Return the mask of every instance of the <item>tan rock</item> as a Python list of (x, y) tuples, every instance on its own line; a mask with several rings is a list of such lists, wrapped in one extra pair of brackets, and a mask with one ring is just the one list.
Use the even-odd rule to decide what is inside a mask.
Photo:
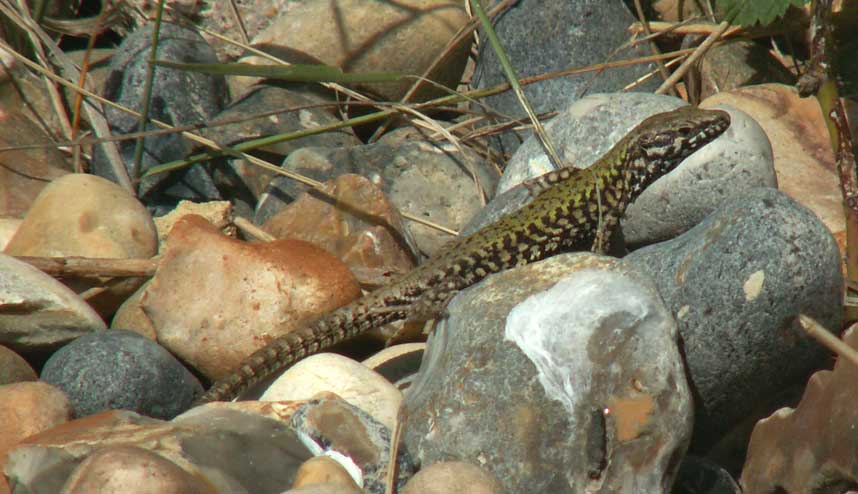
[[(8, 255), (57, 257), (76, 256), (95, 258), (151, 258), (157, 251), (157, 236), (151, 217), (143, 205), (133, 196), (115, 183), (94, 175), (70, 174), (53, 181), (39, 194), (20, 226), (4, 250)], [(88, 303), (106, 318), (113, 314), (122, 301), (139, 287), (144, 279), (130, 277), (112, 281), (106, 290), (100, 290), (88, 298)], [(65, 278), (64, 282), (77, 293), (83, 293), (95, 287), (103, 287), (106, 283), (100, 278)]]
[(297, 488), (294, 488), (284, 492), (283, 494), (363, 494), (364, 491), (354, 486), (345, 486), (340, 484), (328, 483), (321, 484), (315, 484)]
[(7, 347), (0, 345), (0, 385), (37, 380), (38, 377), (36, 373), (25, 359)]
[(3, 250), (17, 230), (23, 220), (16, 218), (0, 218), (0, 250)]
[(157, 237), (153, 222), (145, 208), (138, 200), (115, 183), (94, 175), (80, 174), (70, 174), (53, 181), (45, 188), (33, 204), (19, 229), (6, 247), (5, 252), (10, 255), (33, 256), (80, 256), (98, 258), (149, 258), (157, 252)]
[(157, 493), (162, 494), (193, 494), (216, 493), (214, 486), (200, 478), (190, 474), (172, 462), (157, 454), (135, 446), (113, 446), (97, 450), (83, 461), (72, 473), (61, 490), (61, 494), (97, 494), (109, 492), (133, 494)]
[(264, 401), (284, 401), (307, 400), (324, 391), (334, 393), (347, 402), (362, 410), (392, 430), (395, 425), (397, 415), (402, 399), (402, 393), (379, 374), (349, 358), (334, 353), (322, 353), (303, 359), (276, 379), (260, 398)]
[(35, 148), (4, 151), (0, 157), (2, 164), (0, 168), (0, 217), (24, 217), (38, 195), (49, 182), (71, 172), (71, 168), (61, 153), (52, 145), (51, 140), (40, 128), (24, 115), (16, 111), (7, 111), (11, 108), (21, 108), (23, 106), (0, 106), (5, 109), (0, 112), (0, 148), (33, 145), (40, 146)]
[(408, 481), (402, 490), (402, 494), (445, 494), (450, 493), (473, 494), (501, 494), (505, 492), (499, 482), (484, 469), (470, 463), (455, 461), (448, 461), (435, 463), (424, 468)]
[(794, 87), (776, 84), (764, 84), (716, 94), (702, 102), (700, 106), (709, 107), (722, 103), (740, 108), (756, 120), (765, 131), (772, 145), (779, 189), (814, 212), (838, 239), (842, 238), (845, 229), (840, 190), (828, 133), (820, 108), (815, 98), (800, 98)]
[(344, 487), (349, 487), (356, 492), (360, 492), (360, 488), (345, 468), (332, 458), (324, 456), (318, 456), (308, 460), (302, 464), (297, 473), (293, 485), (293, 489), (321, 484), (329, 484)]
[(151, 321), (141, 307), (141, 300), (148, 285), (144, 284), (119, 307), (110, 324), (111, 329), (124, 329), (133, 331), (153, 341), (157, 341), (157, 333)]
[(56, 346), (93, 331), (105, 329), (105, 323), (94, 310), (66, 286), (32, 266), (9, 256), (0, 254), (0, 340), (17, 349), (36, 349)]
[[(796, 408), (783, 408), (757, 423), (752, 433), (740, 481), (743, 493), (750, 494), (779, 492), (790, 493), (829, 492), (819, 486), (850, 486), (858, 484), (858, 458), (854, 453), (854, 446), (858, 440), (858, 396), (855, 392), (855, 383), (858, 378), (858, 366), (840, 357), (831, 371), (825, 370), (813, 374), (809, 380), (802, 399)], [(843, 341), (854, 349), (858, 349), (858, 331), (854, 325), (844, 333)]]
[(71, 406), (65, 394), (57, 388), (46, 383), (40, 382), (23, 382), (0, 386), (0, 462), (4, 461), (6, 453), (27, 437), (49, 429), (70, 420), (72, 416)]
[[(267, 28), (254, 39), (252, 43), (280, 46), (295, 54), (288, 61), (294, 63), (321, 63), (337, 67), (347, 72), (366, 72), (377, 71), (422, 75), (469, 19), (461, 3), (448, 0), (400, 0), (395, 3), (382, 0), (309, 0), (287, 9)], [(455, 87), (461, 77), (471, 40), (466, 36), (435, 69), (429, 73), (428, 78), (448, 87)], [(378, 95), (384, 100), (399, 100), (413, 81), (359, 85), (365, 90)], [(414, 100), (424, 100), (441, 92), (434, 87), (424, 85)], [(257, 59), (241, 59), (250, 63), (271, 63)]]
[(295, 238), (312, 243), (334, 254), (351, 268), (384, 268), (394, 272), (405, 273), (411, 270), (414, 264), (402, 239), (404, 229), (397, 211), (380, 189), (367, 179), (358, 175), (345, 174), (326, 184), (323, 191), (336, 201), (323, 200), (317, 192), (305, 193), (265, 223), (262, 228), (278, 238)]
[(154, 223), (158, 233), (159, 251), (163, 251), (166, 239), (176, 222), (185, 216), (191, 214), (201, 216), (214, 225), (220, 228), (225, 235), (236, 238), (237, 230), (233, 223), (233, 215), (232, 204), (228, 201), (212, 201), (204, 203), (195, 203), (190, 201), (182, 200), (174, 209), (167, 214), (154, 219)]
[(143, 309), (154, 325), (160, 343), (213, 379), (223, 376), (251, 353), (276, 337), (302, 326), (311, 320), (361, 295), (356, 280), (347, 268), (324, 250), (302, 241), (290, 240), (251, 244), (228, 238), (201, 217), (190, 215), (176, 223), (169, 237), (159, 271), (148, 286), (141, 302)]

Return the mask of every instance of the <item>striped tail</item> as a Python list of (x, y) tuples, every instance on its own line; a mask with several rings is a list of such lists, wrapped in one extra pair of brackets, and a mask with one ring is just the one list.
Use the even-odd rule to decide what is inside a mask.
[(230, 401), (241, 393), (274, 373), (286, 369), (302, 359), (338, 343), (357, 336), (371, 329), (393, 321), (405, 319), (405, 310), (388, 310), (374, 311), (364, 304), (348, 305), (330, 313), (313, 323), (279, 337), (269, 343), (246, 358), (239, 367), (213, 384), (211, 388), (194, 402), (193, 406), (215, 401)]

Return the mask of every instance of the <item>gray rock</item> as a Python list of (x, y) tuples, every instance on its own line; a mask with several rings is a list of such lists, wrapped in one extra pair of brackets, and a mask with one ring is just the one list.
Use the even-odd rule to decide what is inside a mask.
[[(304, 148), (291, 153), (283, 164), (284, 168), (320, 181), (325, 181), (346, 173), (360, 174), (377, 183), (398, 209), (458, 230), (483, 207), (480, 197), (480, 190), (490, 199), (497, 183), (497, 176), (485, 160), (469, 150), (465, 157), (449, 143), (430, 140), (413, 129), (403, 128), (387, 134), (377, 142), (369, 145), (337, 149), (319, 148)], [(273, 179), (270, 187), (261, 201), (254, 221), (260, 225), (284, 205), (295, 200), (307, 188), (292, 180), (280, 177)], [(406, 222), (407, 231), (422, 251), (430, 255), (450, 240), (450, 236), (413, 222)], [(477, 178), (475, 182), (472, 170)]]
[(106, 329), (104, 321), (88, 304), (69, 288), (52, 277), (32, 266), (11, 256), (0, 254), (0, 343), (20, 351), (27, 351), (53, 349), (83, 335)]
[(839, 251), (830, 233), (814, 214), (777, 190), (761, 188), (733, 198), (696, 227), (678, 238), (633, 252), (623, 260), (624, 265), (636, 268), (652, 276), (669, 308), (676, 317), (684, 345), (684, 353), (695, 393), (695, 434), (692, 450), (705, 451), (729, 429), (753, 411), (773, 410), (783, 405), (774, 398), (779, 392), (805, 380), (811, 372), (826, 363), (828, 351), (804, 334), (797, 324), (798, 313), (806, 313), (829, 328), (841, 328), (842, 280)]
[(495, 275), (458, 295), (449, 306), (449, 316), (432, 335), (420, 374), (406, 394), (407, 420), (403, 438), (409, 450), (424, 464), (453, 459), (478, 461), (500, 481), (508, 492), (549, 493), (609, 492), (666, 492), (678, 467), (677, 456), (683, 454), (690, 438), (692, 403), (676, 341), (676, 326), (650, 281), (635, 272), (620, 268), (616, 260), (579, 253), (564, 255)]
[[(675, 170), (648, 187), (628, 209), (621, 223), (625, 241), (630, 245), (646, 244), (671, 238), (693, 227), (733, 194), (759, 187), (773, 187), (777, 185), (771, 146), (762, 128), (746, 114), (731, 107), (723, 107), (731, 116), (731, 126), (723, 135), (688, 158)], [(592, 95), (575, 102), (545, 127), (565, 163), (581, 168), (589, 167), (635, 126), (649, 116), (684, 106), (684, 102), (676, 98), (652, 94), (619, 93)], [(498, 186), (498, 193), (505, 192), (525, 180), (551, 171), (550, 163), (537, 140), (531, 137), (515, 152)]]
[(682, 461), (676, 481), (671, 492), (673, 494), (742, 494), (741, 490), (729, 473), (717, 464), (705, 458), (689, 455)]
[[(340, 399), (321, 399), (308, 401), (293, 413), (290, 425), (298, 433), (305, 437), (304, 443), (315, 455), (326, 454), (336, 459), (347, 458), (351, 461), (339, 461), (357, 480), (367, 494), (384, 494), (390, 455), (390, 432), (387, 427), (373, 419), (369, 414)], [(401, 490), (405, 483), (415, 472), (415, 465), (406, 451), (400, 450), (397, 459), (397, 491)], [(353, 467), (360, 470), (356, 473)]]
[[(308, 130), (341, 121), (332, 112), (333, 105), (325, 108), (324, 104), (333, 102), (306, 88), (294, 85), (284, 88), (268, 85), (260, 85), (253, 88), (217, 116), (214, 121), (230, 121), (234, 123), (209, 127), (200, 131), (203, 136), (223, 145), (232, 145), (248, 140), (288, 133)], [(229, 190), (247, 202), (253, 208), (275, 174), (241, 159), (230, 159), (231, 170), (215, 175), (222, 190)], [(346, 128), (277, 143), (255, 150), (255, 153), (271, 153), (285, 157), (295, 150), (304, 147), (322, 147), (335, 148), (361, 145), (350, 128)], [(251, 115), (262, 115), (256, 118), (246, 119)], [(279, 109), (280, 113), (268, 114)]]
[[(627, 27), (636, 20), (621, 0), (576, 1), (538, 0), (520, 0), (507, 9), (493, 25), (519, 77), (527, 77), (564, 69), (638, 57), (652, 54), (645, 43), (613, 53), (628, 41)], [(526, 95), (537, 113), (560, 110), (587, 93), (622, 91), (624, 87), (654, 70), (654, 65), (636, 64), (577, 76), (554, 78), (523, 87)], [(484, 35), (473, 81), (476, 87), (483, 88), (507, 82), (495, 54)], [(525, 115), (512, 91), (487, 98), (488, 104), (503, 114), (517, 116)], [(508, 134), (503, 140), (504, 152), (511, 153), (515, 151), (520, 140)], [(660, 82), (656, 76), (636, 87), (634, 91), (654, 91)]]
[[(178, 126), (190, 125), (208, 121), (221, 111), (227, 98), (225, 79), (222, 75), (212, 75), (157, 66), (153, 83), (149, 117)], [(104, 96), (134, 110), (141, 111), (143, 104), (143, 93), (151, 48), (152, 26), (148, 25), (127, 36), (110, 62), (111, 71), (105, 83)], [(139, 194), (146, 205), (159, 212), (176, 204), (179, 199), (200, 200), (221, 198), (213, 182), (205, 169), (197, 165), (173, 173), (156, 175), (143, 180), (139, 187)], [(215, 53), (197, 32), (173, 24), (162, 23), (157, 58), (184, 63), (218, 63)], [(182, 158), (192, 150), (191, 143), (175, 132), (146, 137), (140, 174), (155, 165)], [(114, 134), (125, 134), (137, 131), (138, 118), (110, 107), (105, 107), (105, 116)], [(119, 149), (129, 175), (133, 166), (136, 140), (119, 141)], [(98, 151), (94, 158), (93, 173), (115, 181), (115, 177), (104, 156)], [(147, 131), (157, 128), (149, 124)]]
[(162, 347), (136, 333), (123, 330), (111, 330), (78, 338), (52, 355), (43, 368), (41, 379), (60, 388), (68, 395), (77, 417), (82, 417), (110, 409), (123, 409), (132, 410), (152, 417), (170, 419), (188, 408), (195, 397), (202, 392), (202, 387), (198, 380), (169, 353)]

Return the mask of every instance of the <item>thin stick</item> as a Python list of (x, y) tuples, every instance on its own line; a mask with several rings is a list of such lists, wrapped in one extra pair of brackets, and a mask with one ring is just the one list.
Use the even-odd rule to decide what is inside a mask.
[(668, 89), (675, 85), (690, 69), (727, 30), (730, 25), (728, 21), (723, 21), (713, 33), (709, 35), (685, 61), (655, 92), (657, 94), (662, 94), (666, 93)]
[[(858, 366), (858, 352), (843, 341), (835, 336), (815, 320), (804, 314), (799, 314), (800, 325), (807, 334), (815, 339), (824, 346), (829, 349), (840, 357), (850, 361), (853, 365)], [(857, 327), (854, 324), (852, 328)]]

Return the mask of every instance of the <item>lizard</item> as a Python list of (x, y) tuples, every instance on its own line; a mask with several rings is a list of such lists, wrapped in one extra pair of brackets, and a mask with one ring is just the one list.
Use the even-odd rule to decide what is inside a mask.
[(581, 169), (567, 166), (530, 180), (527, 185), (534, 198), (525, 206), (466, 237), (451, 241), (441, 252), (394, 282), (325, 315), (308, 325), (274, 339), (251, 355), (237, 368), (213, 384), (194, 404), (228, 400), (272, 374), (287, 368), (303, 358), (390, 322), (441, 312), (453, 295), (493, 273), (541, 260), (559, 253), (580, 250), (605, 253), (612, 234), (629, 204), (650, 184), (676, 167), (682, 160), (722, 134), (730, 125), (730, 115), (720, 110), (706, 110), (688, 106), (654, 115), (646, 119), (627, 134), (589, 168)]

